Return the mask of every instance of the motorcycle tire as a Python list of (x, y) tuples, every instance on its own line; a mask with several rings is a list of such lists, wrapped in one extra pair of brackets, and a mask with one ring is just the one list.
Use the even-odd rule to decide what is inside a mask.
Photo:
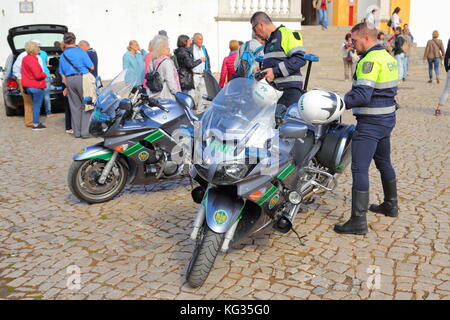
[[(107, 161), (99, 159), (87, 159), (89, 160), (74, 161), (71, 166), (68, 173), (68, 183), (70, 191), (80, 200), (90, 204), (107, 202), (117, 196), (124, 188), (126, 184), (128, 176), (128, 167), (119, 159), (117, 160), (106, 181), (105, 184), (101, 185), (96, 182), (100, 177), (101, 173), (101, 167), (106, 165)], [(98, 170), (93, 170), (92, 166), (97, 166)], [(87, 177), (85, 170), (90, 170)], [(119, 174), (116, 176), (116, 171)]]
[(224, 241), (225, 235), (224, 233), (220, 234), (216, 233), (209, 228), (205, 222), (198, 235), (193, 255), (188, 267), (186, 278), (188, 283), (192, 288), (196, 288), (202, 286), (209, 274), (212, 268)]

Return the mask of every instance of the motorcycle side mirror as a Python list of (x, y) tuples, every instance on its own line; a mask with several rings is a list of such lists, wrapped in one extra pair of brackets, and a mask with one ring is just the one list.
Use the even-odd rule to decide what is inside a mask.
[(119, 109), (127, 111), (131, 111), (132, 109), (132, 104), (130, 100), (128, 99), (122, 99), (119, 104)]
[(92, 97), (84, 97), (83, 102), (83, 104), (88, 105), (92, 105), (94, 104), (93, 101)]
[(98, 88), (102, 88), (103, 86), (102, 81), (100, 76), (97, 76), (96, 79), (96, 87)]
[(280, 126), (280, 136), (281, 138), (292, 139), (301, 139), (305, 138), (307, 134), (308, 128), (305, 124), (289, 123), (285, 123)]

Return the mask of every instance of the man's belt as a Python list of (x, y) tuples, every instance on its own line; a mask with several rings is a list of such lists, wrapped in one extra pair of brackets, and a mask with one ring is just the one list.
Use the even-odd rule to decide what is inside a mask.
[(65, 77), (71, 77), (80, 75), (84, 75), (82, 73), (79, 73), (75, 74), (68, 75)]

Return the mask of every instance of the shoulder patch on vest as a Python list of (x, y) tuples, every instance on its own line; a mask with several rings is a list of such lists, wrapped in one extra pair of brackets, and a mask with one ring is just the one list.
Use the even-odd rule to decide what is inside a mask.
[(301, 36), (300, 36), (299, 32), (293, 32), (293, 34), (296, 40), (301, 40)]
[(364, 62), (362, 69), (362, 71), (365, 75), (366, 74), (370, 73), (373, 69), (374, 63), (372, 62)]

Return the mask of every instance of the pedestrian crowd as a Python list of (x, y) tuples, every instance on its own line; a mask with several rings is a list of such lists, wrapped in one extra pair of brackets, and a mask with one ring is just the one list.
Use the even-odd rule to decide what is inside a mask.
[[(13, 71), (24, 99), (25, 125), (35, 130), (46, 129), (40, 120), (41, 106), (43, 105), (47, 117), (53, 117), (50, 94), (53, 83), (60, 83), (63, 88), (65, 111), (65, 130), (76, 138), (89, 138), (88, 126), (92, 105), (85, 101), (85, 97), (96, 97), (96, 78), (98, 74), (98, 58), (96, 52), (85, 39), (76, 43), (75, 35), (69, 32), (64, 35), (63, 42), (55, 42), (54, 46), (62, 51), (59, 57), (49, 59), (48, 54), (40, 48), (39, 40), (33, 40), (26, 43), (24, 52), (19, 55), (14, 64)], [(201, 98), (206, 92), (204, 72), (211, 72), (211, 63), (208, 51), (203, 43), (203, 35), (198, 32), (191, 37), (183, 34), (177, 37), (177, 48), (172, 53), (169, 46), (169, 39), (165, 30), (160, 30), (149, 43), (147, 50), (141, 48), (137, 40), (130, 40), (122, 59), (123, 69), (128, 69), (126, 81), (145, 88), (151, 97), (174, 100), (177, 91), (193, 96), (197, 113), (203, 112), (206, 106)], [(235, 40), (229, 41), (229, 53), (222, 62), (219, 84), (221, 88), (234, 77), (251, 77), (262, 68), (261, 59), (265, 54), (265, 66), (270, 65), (265, 45), (275, 30), (284, 31), (277, 27), (266, 28), (267, 21), (263, 21), (257, 33), (258, 22), (253, 28), (252, 39), (246, 42)], [(401, 25), (400, 13), (401, 9), (396, 7), (388, 24), (394, 33), (389, 35), (377, 30), (377, 44), (385, 48), (397, 61), (399, 80), (406, 81), (408, 77), (411, 51), (413, 47), (414, 39), (407, 24)], [(447, 75), (445, 87), (435, 111), (435, 115), (440, 115), (450, 92), (449, 67), (449, 53), (450, 39), (446, 52), (438, 31), (434, 31), (425, 49), (424, 58), (429, 64), (429, 83), (433, 82), (433, 70), (437, 83), (440, 83), (440, 65), (443, 61)], [(344, 67), (344, 79), (348, 82), (353, 76), (360, 57), (355, 47), (355, 41), (348, 32), (342, 45), (342, 56)], [(296, 72), (288, 72), (285, 63), (283, 68), (269, 68), (269, 81), (279, 81), (279, 89), (285, 89), (283, 96), (286, 101), (290, 101), (299, 96), (298, 88), (284, 84), (276, 76), (288, 74), (292, 80)], [(314, 0), (313, 5), (319, 13), (322, 29), (327, 29), (327, 6), (332, 0)], [(376, 16), (377, 8), (371, 8), (364, 20), (369, 29), (374, 29), (378, 23)], [(161, 88), (153, 88), (152, 83), (156, 72), (161, 80)], [(51, 73), (49, 69), (50, 64), (57, 66), (57, 72)], [(296, 62), (289, 66), (299, 69), (302, 62)]]
[[(55, 41), (54, 46), (57, 52), (63, 51), (60, 56), (49, 59), (47, 52), (41, 49), (39, 40), (28, 41), (25, 45), (25, 51), (18, 56), (13, 66), (13, 73), (17, 80), (24, 102), (24, 119), (25, 125), (33, 130), (42, 130), (47, 127), (40, 121), (41, 107), (44, 103), (46, 117), (53, 117), (51, 102), (51, 87), (60, 85), (63, 89), (63, 99), (65, 110), (65, 128), (67, 133), (72, 134), (77, 138), (89, 138), (88, 126), (90, 114), (87, 112), (93, 107), (84, 103), (84, 97), (89, 96), (95, 98), (95, 78), (98, 72), (98, 59), (96, 51), (92, 49), (86, 40), (81, 40), (77, 46), (75, 35), (70, 32), (65, 34), (63, 42)], [(49, 69), (51, 65), (56, 71), (52, 74)]]

